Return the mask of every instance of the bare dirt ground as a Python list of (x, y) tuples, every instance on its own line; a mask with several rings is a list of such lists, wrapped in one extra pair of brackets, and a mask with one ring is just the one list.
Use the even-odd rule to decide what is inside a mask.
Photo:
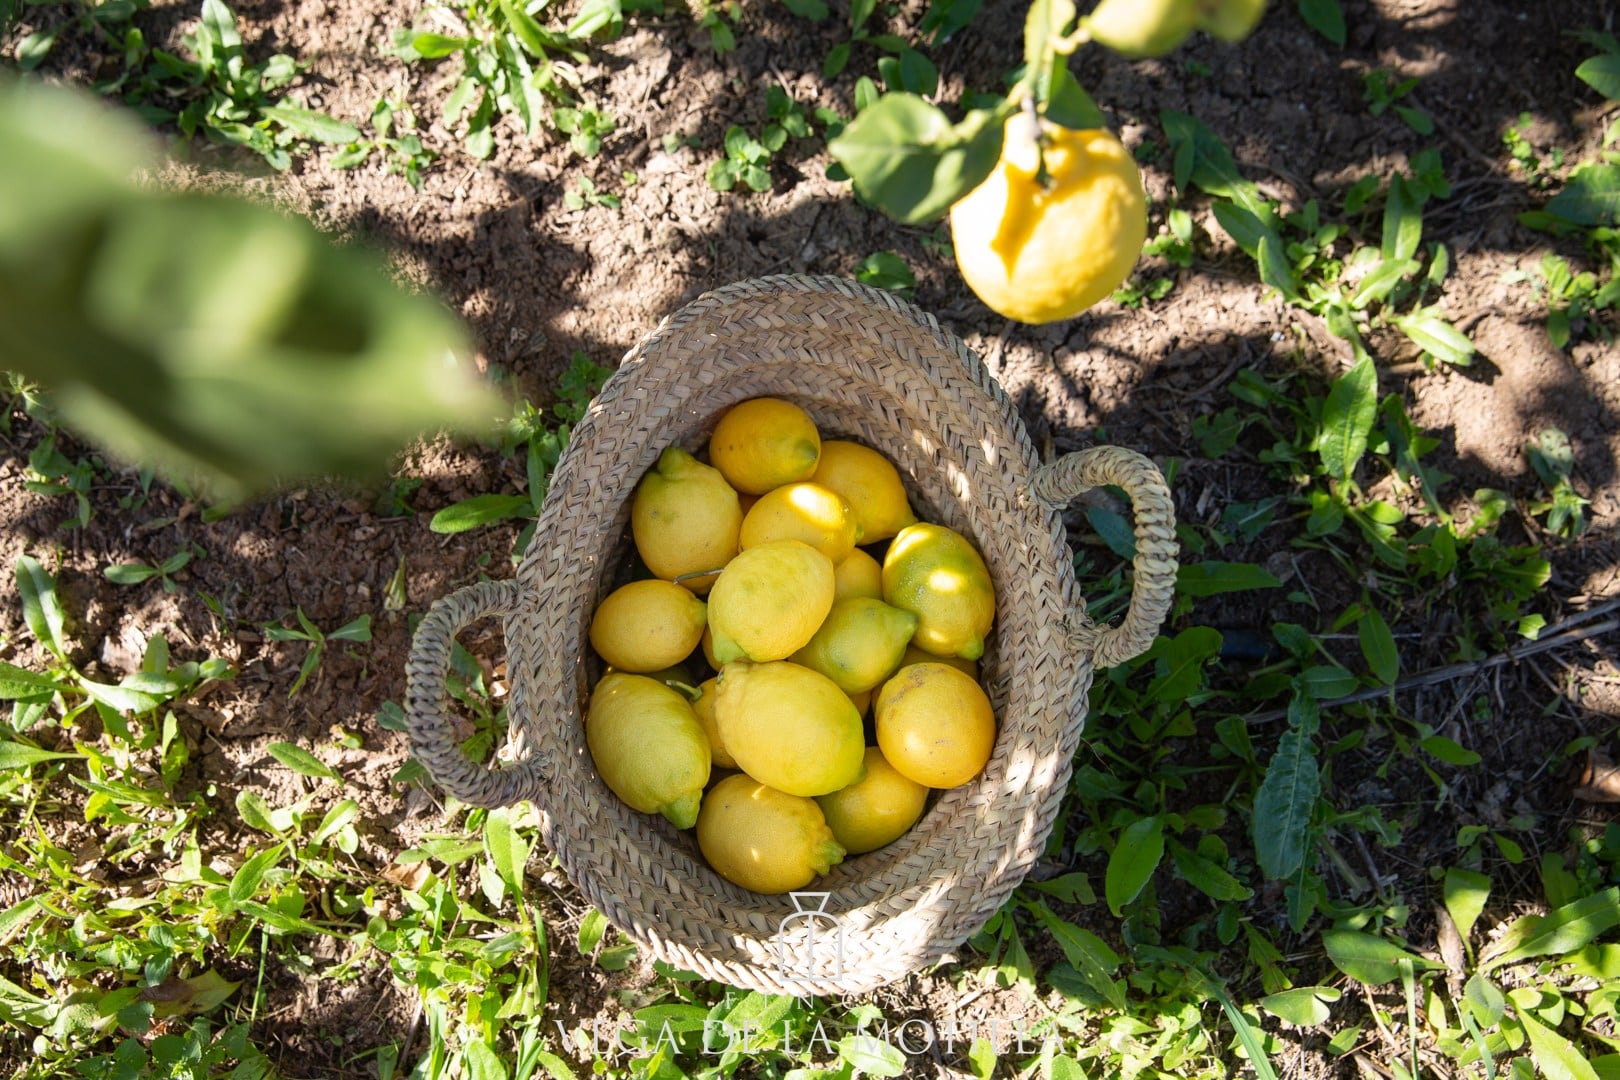
[[(824, 81), (819, 63), (846, 32), (839, 19), (810, 25), (772, 3), (745, 4), (736, 51), (718, 57), (687, 15), (639, 18), (584, 69), (584, 96), (620, 121), (596, 159), (582, 160), (555, 134), (530, 141), (503, 126), (492, 161), (476, 163), (438, 122), (447, 73), (390, 57), (392, 32), (418, 20), (414, 0), (245, 0), (236, 7), (250, 52), (289, 51), (312, 64), (300, 91), (311, 105), (359, 122), (383, 93), (410, 102), (442, 156), (418, 192), (375, 166), (335, 172), (318, 152), (281, 177), (252, 182), (341, 236), (386, 247), (408, 276), (440, 291), (473, 325), (484, 357), (530, 399), (546, 404), (576, 350), (607, 367), (684, 301), (728, 282), (780, 271), (848, 275), (872, 251), (897, 251), (917, 272), (915, 300), (992, 361), (1037, 441), (1055, 453), (1102, 441), (1185, 462), (1176, 490), (1178, 514), (1205, 518), (1252, 480), (1200, 457), (1190, 421), (1229, 404), (1223, 386), (1241, 366), (1272, 373), (1306, 367), (1327, 378), (1350, 365), (1350, 349), (1311, 317), (1270, 296), (1197, 198), (1187, 202), (1203, 232), (1194, 267), (1148, 266), (1176, 281), (1168, 296), (1134, 311), (1108, 301), (1076, 320), (1038, 329), (1004, 322), (966, 291), (932, 227), (903, 228), (857, 204), (846, 185), (827, 181), (821, 140), (795, 142), (775, 161), (770, 193), (715, 193), (703, 176), (731, 122), (758, 129), (771, 82), (805, 104), (851, 112), (852, 74)], [(1350, 44), (1333, 48), (1278, 2), (1248, 43), (1226, 48), (1202, 38), (1167, 60), (1133, 63), (1090, 49), (1075, 70), (1143, 162), (1157, 228), (1172, 187), (1161, 109), (1195, 114), (1230, 146), (1245, 173), (1291, 209), (1313, 198), (1331, 209), (1364, 173), (1386, 174), (1425, 145), (1439, 148), (1454, 191), (1425, 214), (1425, 238), (1444, 241), (1454, 258), (1444, 309), (1483, 354), (1472, 368), (1431, 370), (1394, 342), (1383, 342), (1380, 392), (1402, 394), (1416, 422), (1443, 440), (1439, 465), (1459, 477), (1451, 492), (1497, 487), (1524, 501), (1537, 490), (1523, 446), (1549, 424), (1568, 432), (1594, 525), (1578, 542), (1555, 544), (1546, 618), (1620, 594), (1620, 353), (1606, 340), (1615, 320), (1560, 351), (1546, 338), (1544, 305), (1527, 284), (1503, 281), (1554, 250), (1576, 261), (1584, 254), (1516, 223), (1546, 195), (1508, 156), (1501, 136), (1528, 113), (1527, 137), (1545, 160), (1560, 147), (1568, 164), (1594, 155), (1608, 118), (1572, 70), (1591, 50), (1562, 32), (1573, 27), (1614, 28), (1615, 6), (1598, 0), (1345, 0)], [(184, 712), (198, 784), (217, 783), (224, 806), (241, 786), (286, 783), (263, 750), (268, 741), (329, 742), (335, 728), (359, 734), (364, 746), (337, 760), (371, 825), (360, 854), (382, 868), (434, 819), (433, 797), (387, 784), (408, 753), (402, 736), (376, 726), (377, 709), (401, 698), (410, 615), (481, 573), (507, 577), (515, 527), (439, 537), (426, 527), (433, 511), (471, 494), (519, 489), (522, 469), (480, 448), (433, 442), (406, 453), (396, 473), (421, 480), (402, 514), (379, 513), (378, 492), (307, 488), (250, 505), (214, 522), (161, 485), (141, 502), (133, 473), (113, 471), (94, 489), (89, 526), (63, 532), (70, 501), (25, 492), (24, 470), (41, 431), (18, 412), (0, 448), (0, 560), (31, 552), (60, 576), (90, 670), (130, 671), (146, 636), (162, 629), (179, 655), (228, 657), (241, 674)], [(1544, 665), (1498, 668), (1487, 687), (1499, 707), (1499, 774), (1512, 791), (1478, 798), (1531, 806), (1553, 843), (1589, 809), (1570, 802), (1566, 780), (1525, 768), (1578, 734), (1606, 735), (1620, 717), (1615, 641), (1597, 640)], [(271, 970), (275, 1016), (258, 1034), (295, 1075), (340, 1075), (332, 1032), (359, 1046), (402, 1034), (414, 1008), (382, 969), (338, 992)], [(999, 0), (937, 54), (948, 99), (1015, 63), (1025, 5)], [(333, 651), (310, 684), (289, 700), (302, 650), (264, 638), (265, 624), (287, 624), (296, 606), (326, 630), (370, 612), (374, 641)], [(1363, 73), (1378, 67), (1422, 80), (1410, 99), (1433, 115), (1437, 132), (1424, 138), (1363, 102)], [(633, 978), (579, 969), (559, 948), (552, 990), (565, 1018), (591, 1015)], [(101, 576), (108, 564), (158, 561), (191, 543), (206, 552), (179, 575), (180, 591), (115, 586)], [(624, 198), (622, 209), (568, 210), (562, 198), (583, 176)], [(902, 1015), (950, 989), (948, 981), (919, 976), (884, 999)], [(0, 607), (7, 660), (29, 663), (17, 606)], [(553, 872), (550, 912), (566, 927), (582, 903)], [(486, 625), (464, 639), (483, 658), (500, 660), (499, 630)], [(407, 608), (386, 610), (387, 582), (404, 563)], [(194, 12), (165, 2), (150, 17), (183, 28)], [(1414, 641), (1408, 671), (1446, 662)], [(1399, 872), (1421, 875), (1430, 853), (1412, 849)], [(1435, 689), (1437, 708), (1481, 686)], [(908, 2), (892, 18), (913, 22), (922, 6)]]

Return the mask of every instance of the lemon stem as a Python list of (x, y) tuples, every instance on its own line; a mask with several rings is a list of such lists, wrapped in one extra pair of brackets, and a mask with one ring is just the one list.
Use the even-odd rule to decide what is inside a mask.
[(1038, 164), (1035, 179), (1043, 191), (1050, 191), (1055, 185), (1055, 180), (1046, 166), (1045, 151), (1049, 144), (1049, 139), (1041, 124), (1039, 107), (1033, 97), (1025, 97), (1022, 102), (1023, 109), (1029, 116), (1035, 131), (1035, 140), (1038, 159)]
[(676, 576), (672, 581), (676, 584), (683, 584), (688, 581), (701, 579), (706, 577), (718, 575), (722, 568), (716, 568), (707, 570), (693, 571)]

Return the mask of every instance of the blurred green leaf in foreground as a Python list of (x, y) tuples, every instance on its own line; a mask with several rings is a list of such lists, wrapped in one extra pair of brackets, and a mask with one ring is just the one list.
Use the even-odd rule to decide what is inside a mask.
[(484, 428), (503, 411), (494, 394), (471, 372), (465, 329), (432, 297), (404, 291), (374, 254), (335, 245), (307, 222), (241, 199), (138, 185), (136, 174), (159, 164), (141, 125), (76, 92), (15, 78), (0, 83), (0, 275), (0, 365), (44, 386), (65, 423), (127, 461), (155, 465), (221, 499), (237, 498), (302, 477), (382, 473), (394, 453), (423, 431)]

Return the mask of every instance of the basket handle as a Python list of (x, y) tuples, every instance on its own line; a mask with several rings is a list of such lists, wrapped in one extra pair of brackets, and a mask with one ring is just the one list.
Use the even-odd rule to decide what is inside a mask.
[(1144, 455), (1120, 447), (1101, 446), (1070, 453), (1035, 469), (1030, 488), (1038, 499), (1060, 509), (1091, 488), (1112, 484), (1123, 488), (1132, 501), (1135, 519), (1135, 579), (1128, 610), (1118, 627), (1097, 626), (1084, 612), (1083, 604), (1074, 612), (1073, 633), (1078, 649), (1090, 652), (1096, 667), (1111, 667), (1144, 653), (1152, 644), (1171, 605), (1177, 575), (1179, 547), (1174, 533), (1175, 517), (1170, 492), (1158, 467)]
[(456, 742), (448, 719), (445, 683), (456, 632), (484, 616), (509, 614), (516, 610), (518, 598), (517, 582), (488, 580), (466, 586), (434, 602), (419, 624), (413, 638), (406, 669), (405, 715), (413, 753), (445, 791), (467, 804), (494, 808), (533, 798), (541, 785), (530, 758), (505, 769), (484, 768), (469, 759)]

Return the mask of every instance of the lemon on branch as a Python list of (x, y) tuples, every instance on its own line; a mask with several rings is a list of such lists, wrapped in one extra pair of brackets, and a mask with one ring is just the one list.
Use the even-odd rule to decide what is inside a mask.
[(1103, 129), (1073, 130), (1018, 113), (1005, 123), (1002, 154), (987, 179), (952, 207), (950, 217), (956, 256), (963, 278), (986, 305), (1010, 319), (1037, 324), (1072, 318), (1113, 292), (1130, 274), (1146, 237), (1146, 197), (1134, 159), (1117, 137)]

